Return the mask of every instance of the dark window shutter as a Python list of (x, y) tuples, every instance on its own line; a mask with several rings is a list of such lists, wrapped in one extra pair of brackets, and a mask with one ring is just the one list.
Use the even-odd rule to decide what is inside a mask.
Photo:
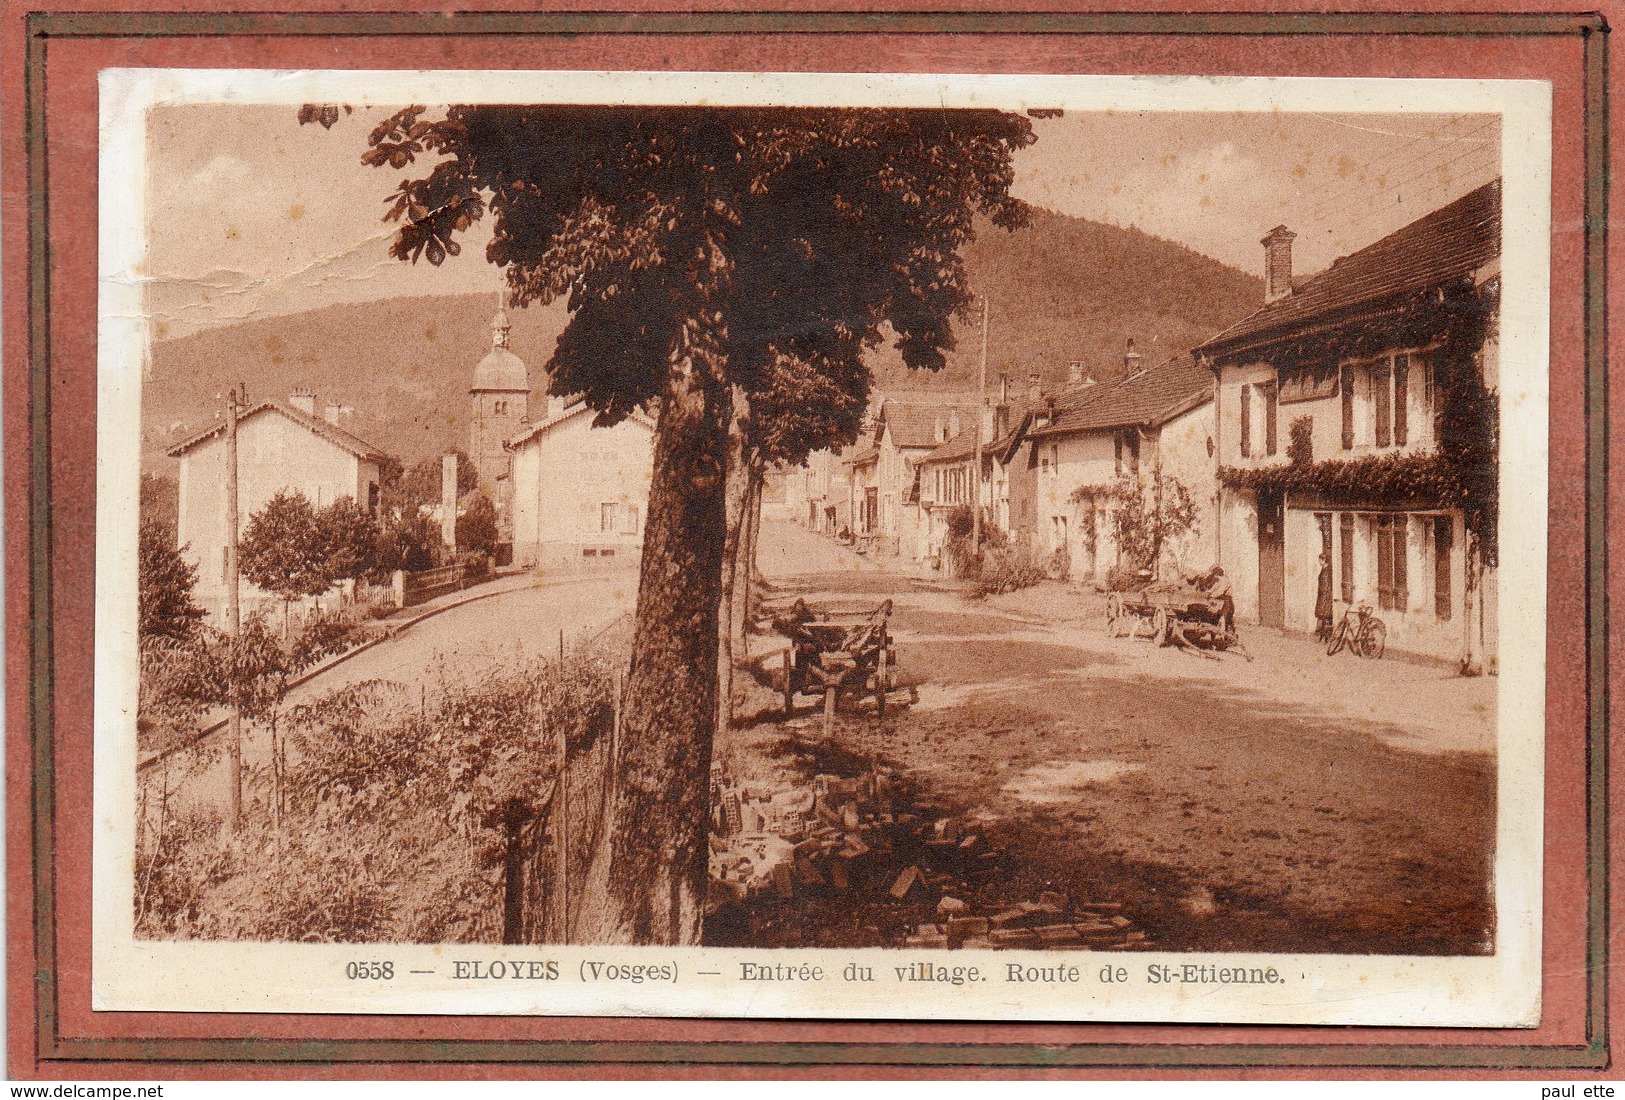
[(1394, 604), (1394, 609), (1400, 612), (1408, 612), (1409, 604), (1408, 579), (1408, 517), (1404, 515), (1393, 517), (1392, 523)]
[(1453, 520), (1447, 516), (1434, 517), (1434, 579), (1435, 613), (1440, 620), (1451, 619), (1453, 604), (1452, 567), (1453, 535)]
[(1251, 457), (1251, 427), (1250, 420), (1251, 388), (1250, 384), (1242, 384), (1240, 392), (1240, 433), (1239, 437), (1240, 453), (1243, 457)]
[(1375, 442), (1378, 447), (1385, 447), (1391, 445), (1391, 414), (1389, 378), (1389, 370), (1386, 364), (1371, 369), (1370, 376), (1374, 406), (1375, 434)]
[(1344, 603), (1352, 603), (1354, 599), (1354, 514), (1345, 512), (1339, 516), (1340, 566), (1340, 577), (1341, 597)]
[(1277, 454), (1278, 442), (1278, 391), (1276, 383), (1271, 382), (1261, 387), (1264, 407), (1265, 425), (1265, 454), (1271, 456)]
[(1348, 450), (1354, 447), (1354, 376), (1351, 368), (1343, 367), (1340, 371), (1341, 408), (1342, 417), (1341, 440), (1343, 449)]
[(1408, 372), (1409, 364), (1407, 355), (1399, 355), (1394, 358), (1393, 369), (1393, 435), (1395, 444), (1401, 446), (1406, 445), (1408, 430)]
[(1393, 610), (1395, 606), (1394, 563), (1392, 532), (1392, 522), (1390, 517), (1381, 517), (1376, 521), (1377, 590), (1379, 607), (1383, 610)]

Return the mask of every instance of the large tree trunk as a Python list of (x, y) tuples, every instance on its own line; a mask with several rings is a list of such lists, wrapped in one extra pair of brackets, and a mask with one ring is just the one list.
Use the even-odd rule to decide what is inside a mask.
[(742, 649), (736, 655), (735, 648), (737, 635), (732, 624), (743, 611), (748, 599), (748, 576), (741, 566), (741, 551), (745, 543), (751, 475), (748, 453), (748, 400), (740, 387), (734, 386), (732, 394), (732, 412), (728, 430), (725, 499), (726, 528), (723, 547), (722, 586), (717, 628), (718, 632), (716, 729), (719, 733), (728, 729), (734, 714), (734, 676), (736, 659), (745, 655)]
[(673, 945), (698, 943), (707, 880), (710, 765), (716, 702), (717, 625), (725, 527), (724, 486), (730, 403), (727, 387), (720, 385), (722, 354), (718, 338), (691, 325), (687, 345), (669, 372), (658, 420), (631, 661), (617, 755), (617, 790), (611, 815), (584, 885), (573, 936), (577, 942)]
[(749, 467), (742, 511), (741, 531), (734, 573), (734, 601), (728, 623), (732, 648), (743, 658), (748, 652), (748, 628), (756, 602), (757, 558), (764, 472), (758, 463), (752, 463)]

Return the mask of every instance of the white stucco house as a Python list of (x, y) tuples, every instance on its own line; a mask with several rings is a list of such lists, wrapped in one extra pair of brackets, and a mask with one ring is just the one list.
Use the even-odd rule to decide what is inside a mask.
[(580, 399), (550, 398), (547, 417), (506, 441), (512, 460), (514, 560), (517, 565), (546, 570), (617, 565), (639, 560), (652, 474), (654, 422), (638, 411), (611, 427), (594, 427), (595, 413)]
[[(305, 390), (293, 394), (286, 403), (269, 399), (239, 413), (237, 428), (238, 466), (238, 535), (245, 531), (252, 516), (280, 491), (299, 491), (318, 509), (346, 496), (375, 513), (379, 502), (380, 467), (385, 455), (380, 450), (341, 426), (343, 406), (329, 402), (318, 417), (316, 396)], [(221, 421), (169, 449), (168, 455), (178, 461), (178, 494), (177, 545), (199, 575), (193, 598), (216, 618), (224, 613), (227, 530), (226, 502), (225, 421)], [(243, 580), (240, 590), (241, 605), (245, 613), (277, 599)]]
[[(1216, 379), (1219, 405), (1220, 554), (1234, 586), (1239, 618), (1295, 631), (1313, 631), (1320, 554), (1331, 557), (1335, 615), (1351, 604), (1368, 603), (1386, 625), (1388, 647), (1460, 662), (1466, 670), (1495, 666), (1497, 575), (1459, 495), (1440, 492), (1456, 475), (1441, 445), (1454, 438), (1457, 452), (1486, 426), (1475, 423), (1472, 401), (1493, 400), (1498, 383), (1498, 343), (1494, 334), (1500, 287), (1501, 187), (1495, 180), (1299, 282), (1291, 277), (1291, 232), (1280, 226), (1265, 237), (1267, 297), (1262, 308), (1196, 349)], [(1494, 474), (1493, 446), (1484, 465)]]
[(1096, 383), (1085, 378), (1068, 386), (1029, 417), (1023, 446), (1013, 452), (1013, 460), (1026, 462), (1032, 478), (1032, 551), (1063, 560), (1071, 579), (1102, 578), (1112, 567), (1127, 566), (1112, 533), (1113, 490), (1126, 478), (1136, 478), (1149, 494), (1176, 481), (1190, 497), (1196, 515), (1192, 529), (1163, 546), (1157, 569), (1166, 578), (1203, 569), (1214, 563), (1217, 497), (1214, 464), (1213, 380), (1210, 373), (1187, 354), (1144, 369), (1131, 344), (1125, 358), (1126, 373), (1120, 380)]

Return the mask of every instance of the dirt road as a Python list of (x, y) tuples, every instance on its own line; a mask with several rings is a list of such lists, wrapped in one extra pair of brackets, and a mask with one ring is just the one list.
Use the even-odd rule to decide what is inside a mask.
[[(873, 568), (841, 568), (844, 550), (791, 525), (764, 524), (763, 562), (775, 582), (818, 600), (894, 601), (899, 665), (916, 684), (917, 700), (878, 719), (869, 707), (845, 706), (830, 742), (811, 716), (782, 719), (765, 684), (752, 699), (760, 717), (732, 733), (722, 747), (742, 769), (793, 782), (824, 770), (840, 775), (874, 759), (907, 772), (930, 804), (975, 822), (1006, 859), (984, 902), (1014, 902), (1052, 888), (1077, 899), (1120, 902), (1157, 949), (1474, 955), (1493, 949), (1494, 679), (1463, 680), (1439, 665), (1328, 656), (1308, 639), (1243, 628), (1254, 662), (1231, 656), (1213, 662), (1139, 639), (1108, 637), (1102, 627), (1104, 598), (1053, 584), (980, 603), (951, 592), (921, 590), (908, 576)], [(747, 938), (760, 942), (862, 942), (875, 920), (827, 921), (825, 932), (789, 931), (789, 913), (764, 912)], [(769, 635), (759, 656), (778, 645)]]

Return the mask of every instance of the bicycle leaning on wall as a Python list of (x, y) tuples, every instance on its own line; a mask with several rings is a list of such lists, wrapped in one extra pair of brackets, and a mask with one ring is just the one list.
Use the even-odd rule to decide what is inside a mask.
[(1382, 658), (1386, 643), (1386, 628), (1382, 620), (1373, 615), (1371, 606), (1366, 602), (1346, 607), (1327, 645), (1327, 655), (1334, 655), (1347, 646), (1354, 655), (1373, 659)]

